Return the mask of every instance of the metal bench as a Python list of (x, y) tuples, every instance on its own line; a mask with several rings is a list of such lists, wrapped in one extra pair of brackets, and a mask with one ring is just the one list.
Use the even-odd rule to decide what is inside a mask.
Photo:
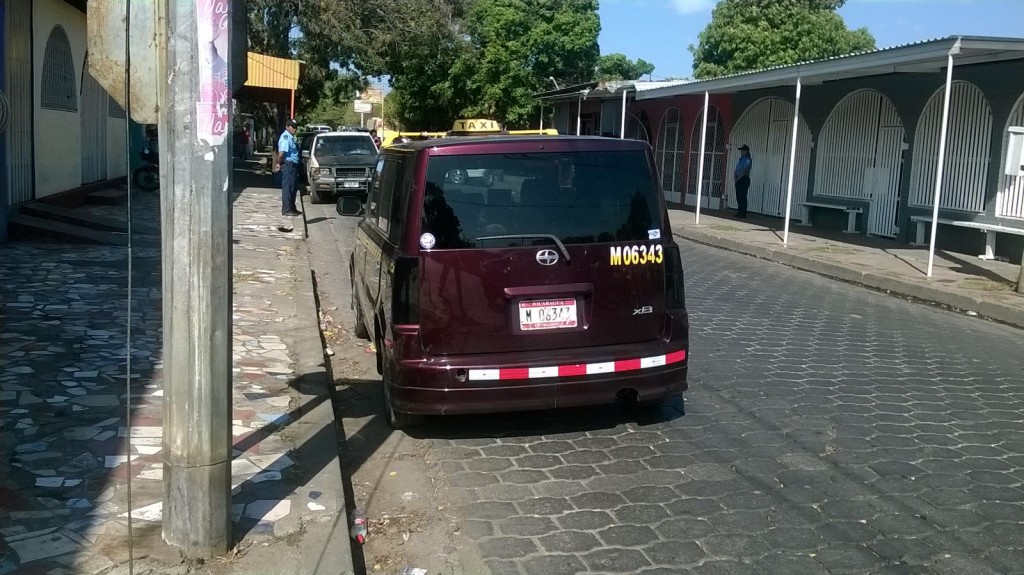
[[(986, 240), (985, 253), (977, 255), (979, 259), (988, 260), (996, 259), (995, 252), (997, 233), (1006, 233), (1024, 236), (1024, 228), (1017, 228), (996, 224), (992, 224), (961, 220), (952, 220), (939, 218), (937, 223), (959, 227), (976, 229), (986, 234)], [(919, 246), (927, 245), (925, 238), (926, 225), (932, 222), (932, 216), (911, 216), (910, 220), (916, 224), (916, 238), (912, 245)]]
[(856, 215), (864, 212), (862, 207), (854, 207), (837, 204), (813, 202), (799, 202), (800, 205), (807, 207), (806, 216), (801, 224), (807, 226), (812, 225), (812, 218), (813, 208), (819, 208), (840, 210), (846, 212), (848, 216), (848, 225), (844, 233), (858, 233), (856, 227)]

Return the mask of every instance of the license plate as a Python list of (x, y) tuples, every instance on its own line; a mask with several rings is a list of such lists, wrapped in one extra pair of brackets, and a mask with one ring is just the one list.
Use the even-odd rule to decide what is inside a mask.
[(574, 328), (578, 326), (577, 307), (575, 299), (563, 299), (559, 300), (525, 301), (519, 303), (519, 313), (520, 327), (523, 331)]
[(345, 181), (347, 182), (343, 182), (343, 187), (346, 188), (354, 188), (359, 187), (359, 182), (349, 181)]

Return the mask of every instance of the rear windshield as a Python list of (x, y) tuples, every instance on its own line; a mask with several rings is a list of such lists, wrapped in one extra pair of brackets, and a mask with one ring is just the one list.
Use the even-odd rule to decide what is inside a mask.
[(355, 155), (364, 156), (377, 154), (377, 150), (371, 137), (367, 136), (322, 136), (316, 139), (314, 153), (318, 158), (351, 156)]
[[(641, 151), (612, 151), (491, 155), (433, 156), (428, 163), (423, 215), (422, 232), (434, 235), (436, 249), (541, 245), (551, 241), (536, 234), (553, 235), (566, 244), (589, 244), (601, 242), (644, 241), (660, 238), (659, 200), (652, 179), (646, 154)], [(519, 236), (510, 238), (497, 238), (493, 236)]]

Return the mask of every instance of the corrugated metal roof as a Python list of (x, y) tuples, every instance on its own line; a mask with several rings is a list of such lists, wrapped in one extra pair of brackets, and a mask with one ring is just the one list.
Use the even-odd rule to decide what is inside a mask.
[(693, 82), (690, 80), (668, 80), (664, 81), (619, 81), (593, 82), (566, 87), (537, 94), (533, 96), (543, 101), (562, 101), (575, 100), (580, 97), (591, 99), (607, 99), (613, 97), (621, 97), (622, 91), (634, 91), (639, 92), (681, 85)]
[(300, 61), (280, 58), (249, 52), (247, 61), (248, 76), (244, 86), (290, 90), (297, 89), (300, 67)]
[(945, 67), (947, 55), (951, 52), (957, 54), (955, 64), (990, 62), (1011, 58), (1024, 58), (1024, 38), (1014, 38), (971, 36), (949, 36), (823, 59), (738, 73), (715, 78), (690, 82), (683, 85), (652, 89), (638, 94), (636, 99), (645, 99), (708, 92), (732, 92), (793, 84), (798, 76), (806, 81), (822, 82), (841, 79), (907, 71), (934, 71)]
[(656, 89), (692, 83), (694, 80), (668, 80), (664, 81), (636, 82), (633, 87), (636, 91), (641, 92)]

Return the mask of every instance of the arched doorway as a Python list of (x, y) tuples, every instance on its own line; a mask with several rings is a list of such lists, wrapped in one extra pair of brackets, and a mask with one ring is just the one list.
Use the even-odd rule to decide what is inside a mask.
[[(791, 126), (794, 109), (793, 104), (780, 98), (765, 98), (751, 105), (738, 120), (729, 137), (729, 150), (725, 178), (730, 207), (736, 207), (732, 170), (740, 155), (738, 148), (744, 144), (749, 146), (752, 159), (751, 182), (748, 199), (748, 211), (776, 216), (784, 216), (791, 138)], [(804, 219), (805, 208), (799, 204), (806, 198), (811, 147), (811, 135), (806, 123), (801, 116), (798, 129), (791, 218)]]
[(887, 97), (874, 90), (859, 90), (846, 96), (833, 108), (824, 125), (818, 140), (814, 190), (816, 195), (869, 201), (867, 233), (871, 235), (894, 237), (898, 234), (899, 199), (903, 151), (906, 147), (904, 127), (895, 107)]
[[(724, 120), (717, 106), (710, 104), (705, 141), (704, 170), (701, 204), (703, 208), (721, 209), (721, 200), (724, 187), (726, 142)], [(703, 121), (703, 109), (695, 120), (691, 131), (686, 205), (696, 205), (697, 179), (699, 167), (701, 137), (700, 132)]]
[[(1007, 175), (1000, 169), (1001, 177), (997, 195), (996, 210), (996, 217), (1024, 219), (1024, 177)], [(1012, 110), (1003, 132), (1002, 152), (998, 157), (1001, 162), (1006, 157), (1009, 140), (1008, 135), (1008, 128), (1012, 126), (1024, 126), (1024, 93), (1022, 93)]]
[(649, 122), (646, 115), (642, 110), (634, 114), (630, 114), (627, 122), (625, 134), (625, 139), (639, 140), (644, 141), (650, 144), (650, 137)]
[(682, 115), (677, 108), (671, 106), (664, 114), (659, 128), (656, 151), (656, 160), (666, 200), (670, 202), (680, 203), (682, 199), (682, 173), (683, 153), (685, 144), (682, 126)]
[[(993, 121), (991, 107), (981, 90), (969, 82), (957, 81), (952, 84), (947, 146), (945, 152), (942, 193), (940, 207), (949, 210), (980, 213), (985, 211), (985, 194), (990, 156), (991, 127)], [(912, 206), (928, 207), (933, 205), (945, 87), (941, 87), (935, 92), (924, 107), (915, 132), (910, 200)]]

